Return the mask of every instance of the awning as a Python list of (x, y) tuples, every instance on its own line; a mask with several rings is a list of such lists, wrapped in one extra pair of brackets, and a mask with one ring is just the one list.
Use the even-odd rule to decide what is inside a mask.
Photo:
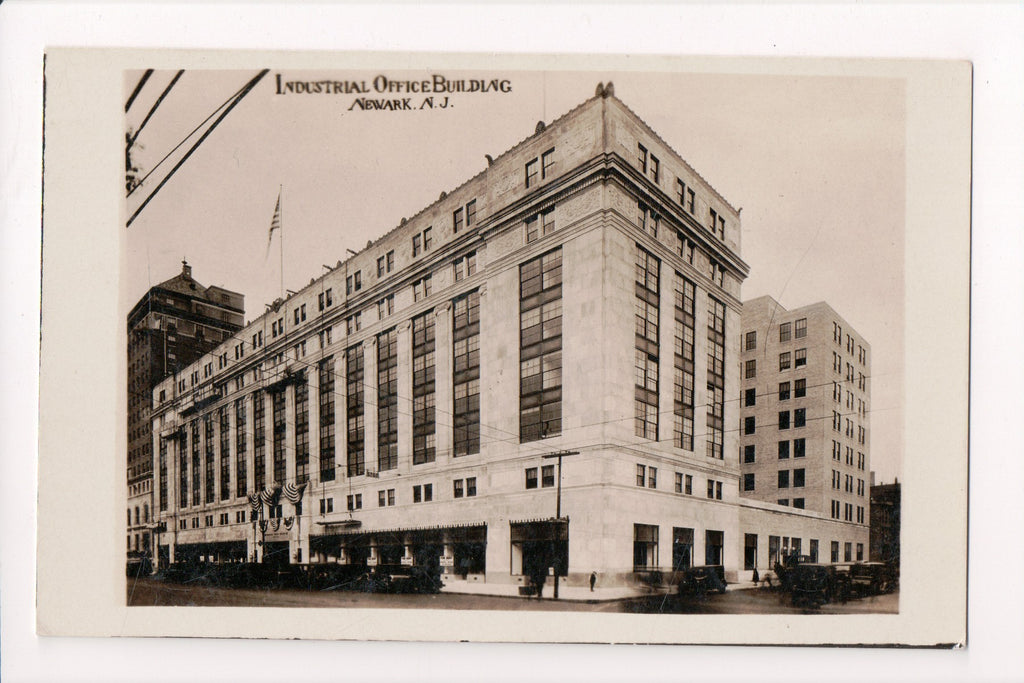
[(330, 529), (330, 533), (321, 534), (325, 536), (344, 536), (377, 535), (409, 533), (426, 532), (451, 531), (482, 528), (486, 529), (486, 522), (477, 522), (406, 527), (400, 527), (376, 529), (358, 529), (344, 530), (331, 528), (337, 525), (342, 525), (349, 521), (349, 526), (352, 522), (361, 525), (358, 520), (341, 520), (334, 522), (324, 520), (316, 523), (322, 525), (327, 529)]

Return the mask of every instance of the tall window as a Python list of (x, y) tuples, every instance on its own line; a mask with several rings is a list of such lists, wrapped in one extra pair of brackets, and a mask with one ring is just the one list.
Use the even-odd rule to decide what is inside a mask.
[(200, 429), (198, 420), (193, 420), (191, 424), (192, 487), (192, 505), (199, 505), (201, 502), (200, 451)]
[(479, 292), (475, 290), (453, 300), (453, 330), (454, 352), (453, 374), (454, 396), (454, 456), (460, 456), (478, 453), (480, 449), (480, 437), (479, 336)]
[(362, 345), (358, 344), (346, 349), (346, 406), (347, 428), (347, 472), (350, 477), (364, 474), (365, 468), (364, 442), (365, 436), (363, 388), (364, 371), (363, 352)]
[(318, 365), (319, 397), (320, 481), (333, 481), (335, 477), (335, 391), (334, 357), (323, 359)]
[(179, 467), (179, 480), (178, 484), (179, 500), (179, 508), (184, 508), (188, 506), (188, 481), (188, 467), (189, 461), (188, 448), (186, 442), (186, 431), (184, 427), (180, 433), (179, 446), (179, 457), (178, 461)]
[(658, 568), (658, 536), (659, 528), (655, 525), (634, 524), (634, 571), (652, 570)]
[(397, 331), (393, 328), (377, 336), (377, 398), (378, 420), (378, 456), (377, 460), (378, 472), (397, 468)]
[(724, 430), (724, 379), (725, 357), (725, 305), (709, 295), (708, 300), (708, 352), (707, 375), (707, 456), (720, 459), (724, 458), (723, 446)]
[(643, 439), (658, 440), (658, 372), (659, 350), (658, 344), (659, 308), (659, 284), (660, 262), (651, 254), (637, 245), (636, 260), (635, 342), (635, 434)]
[(797, 339), (806, 337), (807, 331), (807, 318), (802, 318), (795, 321), (795, 336)]
[(476, 271), (476, 256), (475, 252), (471, 252), (456, 259), (453, 264), (454, 270), (454, 277), (455, 281), (460, 281), (473, 275)]
[(537, 183), (539, 160), (536, 158), (526, 163), (525, 172), (526, 187), (529, 188)]
[(254, 435), (253, 441), (254, 457), (254, 488), (257, 493), (266, 487), (266, 472), (265, 459), (266, 455), (265, 434), (265, 404), (263, 392), (258, 391), (253, 393), (253, 413)]
[(434, 461), (436, 448), (435, 385), (435, 312), (431, 310), (412, 319), (413, 399), (413, 464), (419, 464)]
[(520, 265), (520, 441), (526, 442), (561, 434), (562, 364), (562, 257), (560, 248)]
[(308, 385), (304, 372), (301, 381), (294, 385), (295, 419), (295, 465), (296, 471), (295, 484), (307, 483), (309, 479), (309, 406)]
[(779, 327), (780, 342), (786, 342), (790, 340), (792, 332), (792, 327), (791, 323), (787, 322), (788, 323), (781, 323)]
[(272, 393), (273, 447), (273, 483), (279, 485), (284, 483), (286, 479), (285, 436), (287, 426), (286, 419), (286, 401), (284, 389)]
[(227, 500), (231, 497), (230, 474), (230, 424), (227, 406), (222, 406), (219, 410), (220, 450), (220, 500)]
[(692, 559), (694, 540), (694, 532), (693, 528), (685, 528), (673, 527), (673, 571), (680, 571), (689, 568), (692, 564)]
[(167, 444), (165, 438), (160, 438), (158, 471), (159, 469), (159, 511), (166, 511), (168, 508), (168, 476), (167, 453)]
[(216, 501), (215, 478), (215, 471), (214, 452), (215, 448), (214, 429), (212, 414), (208, 414), (204, 416), (204, 437), (205, 451), (204, 468), (205, 490), (204, 503), (212, 503)]
[(246, 401), (244, 397), (234, 400), (234, 497), (241, 498), (246, 495)]
[(695, 284), (677, 274), (674, 300), (675, 306), (674, 392), (674, 411), (675, 419), (674, 442), (676, 446), (685, 450), (693, 451), (694, 417), (694, 369), (695, 355), (694, 351), (695, 305)]

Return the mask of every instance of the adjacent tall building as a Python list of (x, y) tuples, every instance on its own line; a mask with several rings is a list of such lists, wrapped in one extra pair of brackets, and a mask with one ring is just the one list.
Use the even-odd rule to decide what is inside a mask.
[[(869, 504), (870, 346), (859, 333), (825, 302), (787, 310), (771, 297), (763, 296), (744, 303), (742, 318), (740, 458), (741, 493), (744, 497), (811, 511), (834, 520), (856, 525), (866, 536)], [(831, 547), (831, 562), (866, 560), (864, 539)]]
[(127, 317), (128, 391), (128, 443), (127, 466), (128, 504), (127, 517), (127, 551), (150, 552), (150, 526), (153, 522), (153, 438), (151, 414), (154, 386), (165, 377), (178, 373), (241, 328), (244, 323), (244, 295), (218, 287), (204, 287), (192, 278), (191, 267), (183, 260), (180, 274), (151, 288), (132, 309)]
[(512, 585), (549, 566), (580, 586), (596, 571), (603, 585), (641, 581), (645, 574), (700, 564), (723, 564), (731, 578), (768, 563), (769, 533), (777, 526), (850, 544), (862, 530), (854, 521), (740, 497), (740, 342), (742, 335), (740, 288), (749, 268), (741, 259), (739, 212), (614, 95), (610, 86), (488, 162), (483, 171), (287, 299), (154, 388), (153, 443), (157, 516), (167, 526), (158, 539), (160, 561), (338, 562), (363, 566), (438, 563), (452, 579)]

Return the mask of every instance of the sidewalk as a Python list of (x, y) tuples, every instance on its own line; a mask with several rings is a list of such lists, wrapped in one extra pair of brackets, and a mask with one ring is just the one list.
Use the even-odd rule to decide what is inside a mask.
[[(559, 599), (563, 600), (589, 602), (603, 602), (645, 597), (653, 594), (674, 593), (676, 587), (666, 585), (657, 589), (635, 586), (597, 587), (592, 591), (588, 587), (566, 586), (563, 580), (559, 587)], [(441, 590), (442, 593), (497, 596), (537, 600), (536, 596), (520, 595), (519, 590), (521, 586), (517, 584), (490, 583), (457, 579), (446, 579)], [(752, 582), (741, 582), (728, 585), (727, 590), (731, 591), (756, 589), (760, 585)], [(553, 599), (553, 581), (549, 581), (544, 584), (542, 599)]]

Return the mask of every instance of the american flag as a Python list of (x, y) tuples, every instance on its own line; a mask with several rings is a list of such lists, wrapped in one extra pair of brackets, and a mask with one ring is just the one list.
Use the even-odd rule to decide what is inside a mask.
[(268, 234), (268, 245), (267, 247), (268, 255), (274, 230), (281, 229), (281, 193), (279, 193)]

